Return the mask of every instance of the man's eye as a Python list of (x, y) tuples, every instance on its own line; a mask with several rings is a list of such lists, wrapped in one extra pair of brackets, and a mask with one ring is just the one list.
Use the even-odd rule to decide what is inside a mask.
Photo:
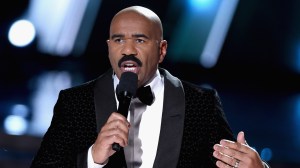
[(136, 39), (136, 42), (139, 43), (143, 43), (146, 42), (142, 39)]
[(125, 40), (121, 39), (114, 39), (114, 42), (119, 43), (121, 43)]

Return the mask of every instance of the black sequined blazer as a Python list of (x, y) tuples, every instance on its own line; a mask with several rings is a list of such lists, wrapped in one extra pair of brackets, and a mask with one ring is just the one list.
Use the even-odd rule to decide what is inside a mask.
[[(234, 140), (233, 134), (227, 122), (221, 106), (221, 103), (215, 90), (203, 88), (180, 80), (170, 74), (167, 70), (160, 68), (160, 72), (164, 77), (165, 81), (164, 102), (161, 128), (156, 156), (153, 167), (158, 168), (173, 168), (177, 167), (186, 168), (206, 168), (215, 167), (215, 160), (212, 155), (213, 151), (213, 145), (217, 143), (224, 138)], [(57, 102), (54, 108), (54, 114), (49, 128), (44, 136), (39, 149), (31, 164), (31, 168), (56, 168), (87, 167), (87, 153), (88, 149), (94, 142), (100, 129), (113, 111), (117, 111), (117, 107), (115, 99), (112, 76), (113, 71), (109, 70), (98, 78), (82, 85), (67, 89), (60, 92)], [(110, 168), (115, 168), (126, 167), (124, 152), (120, 151), (111, 156), (108, 163), (105, 167)]]

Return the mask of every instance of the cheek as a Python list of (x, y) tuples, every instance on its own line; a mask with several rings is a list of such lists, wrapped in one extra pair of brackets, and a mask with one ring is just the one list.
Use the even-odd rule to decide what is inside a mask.
[(112, 68), (113, 68), (115, 72), (118, 71), (119, 67), (118, 69), (118, 59), (110, 54), (109, 56), (109, 60)]
[(112, 59), (111, 62), (111, 66), (116, 70), (118, 70), (119, 69), (118, 64), (118, 60), (116, 59)]
[(151, 73), (155, 70), (156, 70), (158, 63), (159, 60), (156, 58), (151, 58), (153, 59), (149, 58), (150, 59), (146, 59), (145, 62), (145, 71), (147, 71), (143, 73)]

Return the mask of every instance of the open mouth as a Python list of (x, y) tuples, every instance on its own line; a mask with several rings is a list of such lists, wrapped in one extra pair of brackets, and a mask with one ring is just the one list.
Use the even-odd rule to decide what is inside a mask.
[(124, 72), (129, 72), (138, 73), (140, 69), (140, 66), (134, 61), (125, 61), (121, 63), (121, 67), (120, 67), (123, 73)]

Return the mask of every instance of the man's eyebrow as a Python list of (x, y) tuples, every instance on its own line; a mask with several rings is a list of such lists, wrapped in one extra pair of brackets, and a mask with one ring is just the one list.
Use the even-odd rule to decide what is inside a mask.
[[(132, 37), (135, 38), (142, 38), (140, 37), (148, 39), (150, 38), (146, 35), (141, 33), (136, 33), (138, 34), (133, 34)], [(123, 34), (113, 34), (111, 37), (111, 39), (118, 38), (123, 38), (126, 36)]]
[(138, 38), (142, 37), (148, 39), (150, 38), (144, 34), (133, 34), (132, 37)]
[(111, 37), (111, 39), (123, 37), (125, 37), (125, 35), (121, 34), (113, 34)]

